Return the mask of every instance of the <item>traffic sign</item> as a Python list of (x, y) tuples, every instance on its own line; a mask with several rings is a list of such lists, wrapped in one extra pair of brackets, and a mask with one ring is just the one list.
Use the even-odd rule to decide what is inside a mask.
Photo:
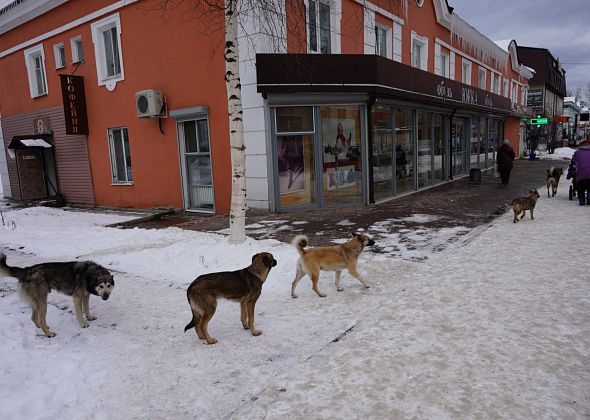
[(531, 118), (530, 120), (530, 124), (533, 125), (544, 125), (548, 124), (548, 118), (546, 117), (542, 118)]

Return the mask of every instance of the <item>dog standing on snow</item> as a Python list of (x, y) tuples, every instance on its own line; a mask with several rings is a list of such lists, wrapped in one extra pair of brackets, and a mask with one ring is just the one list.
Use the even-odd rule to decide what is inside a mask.
[(89, 326), (88, 322), (97, 319), (89, 312), (89, 294), (100, 296), (104, 300), (108, 299), (114, 287), (114, 278), (107, 269), (93, 262), (88, 261), (78, 262), (55, 262), (43, 263), (23, 268), (6, 265), (6, 255), (0, 252), (0, 276), (6, 275), (17, 278), (19, 282), (21, 298), (32, 308), (32, 320), (35, 325), (42, 330), (47, 337), (52, 337), (56, 334), (50, 330), (46, 323), (47, 303), (48, 295), (52, 289), (73, 297), (74, 306), (76, 317), (81, 328), (85, 328)]
[(321, 297), (327, 296), (318, 289), (320, 271), (335, 271), (335, 283), (338, 291), (342, 291), (340, 284), (341, 273), (344, 268), (365, 287), (369, 287), (358, 272), (357, 269), (358, 258), (366, 246), (370, 246), (376, 243), (367, 236), (362, 234), (353, 233), (353, 238), (344, 244), (333, 246), (318, 247), (305, 249), (310, 241), (306, 235), (299, 235), (294, 238), (292, 242), (295, 246), (300, 256), (297, 262), (296, 275), (292, 285), (291, 294), (292, 298), (297, 298), (295, 291), (298, 282), (306, 275), (310, 276), (312, 283), (312, 289)]
[(520, 197), (513, 200), (511, 204), (513, 208), (514, 213), (514, 217), (513, 221), (515, 224), (518, 220), (518, 216), (522, 211), (521, 221), (525, 216), (526, 210), (530, 210), (531, 219), (534, 220), (533, 212), (537, 201), (540, 196), (536, 189), (528, 192), (530, 193), (525, 197)]
[[(546, 182), (547, 192), (548, 198), (553, 197), (556, 195), (559, 182), (560, 178), (564, 173), (563, 168), (551, 167), (547, 171), (547, 178)], [(551, 189), (552, 194), (550, 197), (550, 190)]]

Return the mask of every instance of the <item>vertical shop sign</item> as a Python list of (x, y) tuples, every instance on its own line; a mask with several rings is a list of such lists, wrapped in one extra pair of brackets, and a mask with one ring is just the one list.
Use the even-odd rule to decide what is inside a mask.
[(88, 122), (84, 86), (84, 80), (82, 76), (64, 75), (60, 75), (66, 130), (66, 134), (75, 135), (84, 135), (88, 134)]

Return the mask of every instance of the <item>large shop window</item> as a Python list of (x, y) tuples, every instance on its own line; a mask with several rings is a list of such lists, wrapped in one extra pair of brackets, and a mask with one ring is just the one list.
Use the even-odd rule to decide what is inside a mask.
[(330, 6), (326, 1), (309, 0), (308, 13), (309, 52), (318, 52), (324, 54), (331, 54), (331, 40), (330, 17)]
[(110, 128), (108, 131), (110, 157), (112, 172), (112, 180), (113, 184), (130, 184), (133, 180), (128, 134), (126, 126), (121, 128)]
[(361, 204), (363, 200), (362, 176), (363, 172), (361, 140), (361, 106), (321, 106), (320, 111), (321, 124), (320, 133), (322, 142), (323, 160), (322, 168), (323, 176), (323, 192), (325, 205)]
[(280, 107), (275, 109), (277, 140), (276, 139), (279, 203), (280, 208), (312, 205), (316, 203), (316, 178), (314, 156), (314, 118), (313, 107)]
[(117, 82), (124, 79), (123, 63), (122, 56), (120, 35), (121, 31), (120, 19), (118, 14), (117, 14), (96, 22), (91, 25), (92, 31), (92, 35), (95, 48), (95, 54), (99, 86), (104, 85), (110, 90), (114, 90)]
[(372, 109), (372, 155), (373, 177), (373, 187), (374, 199), (377, 201), (390, 197), (394, 194), (394, 168), (393, 159), (394, 153), (393, 108), (386, 106), (374, 106)]
[(413, 111), (409, 109), (395, 109), (395, 135), (396, 147), (395, 151), (396, 173), (396, 193), (401, 193), (414, 190), (415, 186), (414, 177), (415, 165), (414, 130)]
[(45, 58), (42, 44), (24, 51), (25, 60), (28, 76), (30, 92), (32, 98), (38, 97), (47, 94), (47, 81), (45, 67)]

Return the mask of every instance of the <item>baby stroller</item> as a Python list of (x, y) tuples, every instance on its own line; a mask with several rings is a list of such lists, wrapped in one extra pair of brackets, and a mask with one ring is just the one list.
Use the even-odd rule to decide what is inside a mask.
[(576, 197), (577, 192), (576, 181), (576, 162), (572, 159), (568, 168), (568, 173), (567, 171), (566, 179), (571, 179), (572, 181), (570, 186), (569, 187), (569, 200), (573, 200), (573, 197)]

